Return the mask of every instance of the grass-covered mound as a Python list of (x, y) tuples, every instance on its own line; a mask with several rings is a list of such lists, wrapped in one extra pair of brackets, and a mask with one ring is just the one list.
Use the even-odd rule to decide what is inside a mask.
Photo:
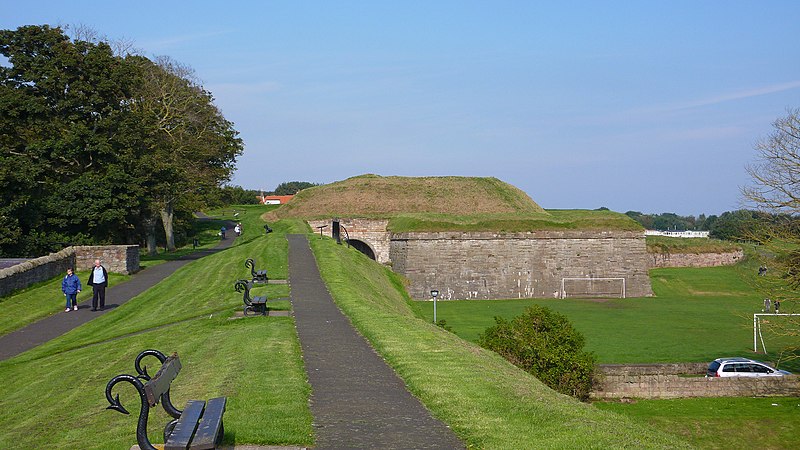
[(274, 213), (276, 217), (314, 219), (336, 217), (366, 217), (387, 218), (398, 214), (419, 213), (432, 213), (456, 215), (465, 214), (522, 213), (541, 212), (545, 211), (522, 191), (495, 178), (461, 177), (410, 177), (363, 175), (333, 183), (314, 187), (301, 191), (288, 203)]
[(268, 222), (283, 218), (296, 218), (305, 220), (328, 219), (333, 217), (389, 219), (389, 230), (395, 232), (424, 231), (477, 231), (522, 232), (540, 230), (568, 230), (585, 229), (642, 230), (641, 226), (625, 215), (609, 211), (563, 210), (545, 211), (520, 189), (494, 178), (464, 177), (385, 177), (374, 175), (363, 175), (338, 182), (306, 189), (300, 192), (287, 204), (265, 216)]

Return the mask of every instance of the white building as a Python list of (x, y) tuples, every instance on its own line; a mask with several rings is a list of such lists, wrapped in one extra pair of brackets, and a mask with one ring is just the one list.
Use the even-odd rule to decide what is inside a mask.
[(667, 231), (649, 230), (645, 230), (645, 235), (652, 236), (662, 236), (684, 238), (708, 238), (710, 231)]

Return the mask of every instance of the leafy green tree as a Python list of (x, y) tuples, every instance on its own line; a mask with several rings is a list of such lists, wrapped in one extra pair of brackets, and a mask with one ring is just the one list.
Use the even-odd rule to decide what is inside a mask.
[(289, 182), (285, 182), (278, 185), (274, 191), (274, 195), (293, 195), (301, 190), (318, 185), (314, 183), (308, 182), (294, 181)]
[(534, 305), (525, 310), (523, 314), (509, 321), (500, 317), (495, 317), (496, 324), (483, 332), (479, 338), (480, 345), (499, 354), (515, 365), (530, 373), (556, 391), (585, 400), (590, 395), (595, 362), (593, 354), (583, 351), (584, 337), (574, 328), (566, 317), (545, 307)]
[(121, 172), (112, 178), (105, 175), (119, 169), (119, 158), (118, 125), (129, 111), (127, 101), (134, 78), (132, 67), (114, 55), (109, 45), (81, 41), (71, 42), (61, 29), (44, 26), (26, 26), (14, 31), (0, 30), (0, 52), (11, 65), (0, 67), (0, 185), (8, 201), (0, 212), (0, 221), (4, 225), (0, 241), (4, 254), (31, 255), (45, 251), (60, 243), (70, 243), (69, 236), (101, 242), (117, 240), (124, 231), (125, 217), (131, 204), (129, 179)]
[[(148, 194), (151, 201), (149, 211), (159, 214), (165, 232), (168, 250), (175, 249), (173, 222), (177, 208), (192, 209), (202, 202), (203, 192), (217, 188), (229, 179), (235, 167), (235, 158), (243, 152), (243, 144), (231, 122), (227, 121), (214, 104), (212, 95), (203, 89), (195, 78), (192, 70), (168, 58), (159, 58), (155, 64), (142, 57), (140, 64), (143, 81), (133, 107), (145, 124), (149, 139), (145, 166), (149, 172)], [(146, 221), (151, 224), (156, 222), (156, 217), (151, 217)]]
[(60, 245), (75, 243), (139, 242), (143, 236), (152, 252), (156, 248), (156, 226), (163, 226), (167, 248), (175, 249), (175, 225), (202, 204), (205, 194), (228, 180), (243, 146), (232, 123), (226, 120), (213, 103), (213, 97), (194, 79), (192, 71), (164, 57), (155, 63), (141, 56), (116, 56), (109, 43), (71, 40), (61, 29), (43, 25), (0, 31), (0, 52), (8, 61), (0, 66), (0, 185), (5, 197), (0, 206), (0, 254), (20, 256), (40, 254)]

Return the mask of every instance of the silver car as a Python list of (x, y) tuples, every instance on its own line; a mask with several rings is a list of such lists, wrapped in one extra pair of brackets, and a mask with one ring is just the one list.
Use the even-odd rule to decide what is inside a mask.
[(706, 377), (732, 377), (736, 376), (743, 377), (763, 377), (791, 375), (791, 373), (783, 370), (776, 369), (762, 362), (746, 358), (736, 357), (730, 358), (720, 358), (713, 361), (709, 366), (707, 372)]

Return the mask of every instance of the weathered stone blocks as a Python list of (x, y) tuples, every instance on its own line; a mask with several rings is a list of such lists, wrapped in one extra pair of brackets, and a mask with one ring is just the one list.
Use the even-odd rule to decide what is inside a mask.
[(394, 233), (390, 239), (390, 258), (393, 270), (410, 280), (409, 294), (416, 299), (428, 298), (430, 289), (439, 289), (442, 299), (552, 298), (561, 296), (562, 280), (566, 278), (623, 278), (627, 297), (651, 296), (652, 292), (647, 272), (648, 260), (643, 233), (620, 231), (538, 231), (523, 233), (502, 233), (484, 232)]

